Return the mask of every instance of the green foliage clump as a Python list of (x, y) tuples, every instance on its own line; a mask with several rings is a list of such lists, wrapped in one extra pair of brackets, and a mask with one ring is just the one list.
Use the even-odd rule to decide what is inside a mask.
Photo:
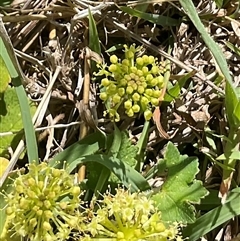
[(63, 169), (57, 169), (50, 167), (45, 163), (41, 163), (40, 165), (32, 164), (29, 165), (29, 172), (23, 175), (19, 173), (19, 177), (14, 180), (12, 193), (6, 194), (7, 208), (6, 206), (7, 222), (7, 229), (11, 234), (15, 234), (21, 237), (26, 237), (30, 240), (52, 241), (55, 240), (67, 240), (72, 229), (81, 229), (79, 225), (82, 223), (83, 217), (79, 210), (81, 189), (73, 184), (73, 178)]
[[(177, 224), (172, 225), (167, 227), (161, 220), (161, 214), (155, 209), (154, 202), (149, 199), (142, 193), (135, 193), (131, 194), (127, 189), (127, 191), (121, 188), (117, 188), (115, 196), (109, 193), (104, 194), (103, 200), (99, 201), (100, 208), (99, 208), (88, 226), (89, 231), (94, 238), (92, 239), (100, 238), (118, 241), (158, 240), (160, 241), (173, 240), (177, 239), (179, 241), (183, 240), (179, 234), (179, 229)], [(83, 240), (91, 240), (91, 236), (83, 238)]]
[(141, 48), (136, 48), (134, 44), (129, 47), (124, 44), (125, 52), (125, 57), (122, 61), (115, 55), (110, 56), (110, 66), (102, 65), (100, 66), (101, 70), (96, 75), (105, 75), (106, 77), (101, 80), (102, 91), (100, 94), (100, 99), (107, 103), (107, 112), (112, 119), (119, 122), (120, 118), (118, 110), (122, 105), (128, 117), (132, 117), (138, 113), (143, 113), (146, 120), (152, 119), (152, 108), (158, 106), (162, 87), (163, 87), (163, 75), (164, 69), (159, 66), (156, 59), (152, 56), (144, 55), (141, 57), (137, 57), (137, 54)]

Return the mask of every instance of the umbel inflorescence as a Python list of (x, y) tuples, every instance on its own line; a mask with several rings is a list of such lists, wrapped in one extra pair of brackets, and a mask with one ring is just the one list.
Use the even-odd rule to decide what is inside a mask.
[(80, 197), (80, 188), (74, 185), (73, 178), (63, 169), (57, 169), (50, 167), (45, 163), (41, 163), (40, 165), (33, 164), (29, 164), (29, 172), (23, 175), (19, 173), (19, 177), (13, 182), (13, 191), (6, 196), (7, 206), (6, 210), (8, 223), (7, 226), (11, 234), (15, 234), (21, 237), (27, 237), (28, 240), (41, 241), (68, 240), (71, 230), (82, 228), (78, 226), (82, 223), (83, 216), (79, 213)]
[(33, 163), (29, 165), (29, 172), (26, 174), (21, 174), (13, 181), (13, 188), (10, 194), (6, 194), (7, 208), (6, 206), (7, 222), (5, 226), (6, 234), (0, 236), (0, 240), (18, 240), (23, 237), (30, 241), (63, 241), (72, 240), (87, 241), (91, 240), (132, 241), (174, 241), (172, 240), (182, 241), (178, 224), (168, 225), (164, 224), (161, 219), (161, 213), (157, 210), (153, 201), (143, 193), (139, 192), (133, 193), (122, 188), (117, 188), (115, 196), (109, 192), (103, 194), (102, 199), (97, 201), (93, 201), (89, 208), (83, 208), (80, 198), (82, 193), (79, 187), (74, 185), (73, 178), (63, 169), (56, 169), (44, 163), (37, 165)]
[(100, 65), (101, 70), (96, 75), (106, 75), (101, 81), (102, 90), (99, 98), (106, 102), (107, 112), (111, 118), (117, 121), (121, 120), (118, 110), (122, 105), (127, 116), (132, 117), (138, 113), (143, 113), (146, 120), (152, 119), (152, 111), (154, 107), (158, 106), (162, 87), (163, 87), (163, 75), (164, 69), (159, 66), (156, 59), (152, 56), (144, 55), (141, 57), (136, 56), (140, 49), (133, 44), (129, 47), (124, 44), (125, 52), (125, 57), (122, 61), (115, 55), (110, 56), (111, 65), (107, 67), (106, 65)]
[(153, 201), (148, 198), (142, 193), (133, 193), (131, 194), (129, 190), (125, 190), (121, 188), (117, 188), (115, 196), (109, 193), (103, 194), (103, 200), (99, 202), (100, 207), (95, 214), (87, 228), (88, 228), (93, 238), (85, 238), (84, 241), (93, 240), (101, 240), (122, 241), (165, 241), (176, 240), (181, 241), (183, 240), (179, 234), (178, 224), (167, 226), (162, 222), (160, 212), (157, 211)]

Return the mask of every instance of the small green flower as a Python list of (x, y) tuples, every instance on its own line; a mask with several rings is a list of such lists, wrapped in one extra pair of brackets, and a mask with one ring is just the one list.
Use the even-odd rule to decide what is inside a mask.
[(84, 219), (83, 215), (79, 212), (81, 191), (79, 187), (74, 185), (72, 176), (71, 176), (63, 169), (56, 169), (47, 165), (48, 164), (44, 162), (38, 165), (34, 164), (29, 164), (29, 172), (23, 175), (19, 173), (19, 177), (13, 182), (13, 189), (11, 193), (6, 195), (6, 200), (7, 204), (6, 213), (8, 217), (9, 232), (13, 232), (20, 236), (25, 237), (29, 240), (39, 240), (44, 241), (53, 240), (64, 240), (68, 239), (72, 229), (80, 229)]
[(161, 219), (161, 213), (156, 209), (153, 201), (149, 199), (142, 193), (132, 193), (121, 188), (117, 188), (115, 196), (109, 193), (103, 194), (103, 200), (99, 201), (99, 208), (95, 214), (93, 213), (93, 217), (87, 227), (94, 240), (101, 238), (105, 240), (120, 241), (143, 241), (160, 240), (158, 241), (174, 240), (183, 241), (179, 234), (178, 225), (176, 224), (165, 226)]

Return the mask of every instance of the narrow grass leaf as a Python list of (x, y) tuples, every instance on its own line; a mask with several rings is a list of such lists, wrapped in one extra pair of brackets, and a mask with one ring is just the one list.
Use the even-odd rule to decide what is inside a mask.
[(117, 176), (122, 183), (133, 191), (143, 191), (151, 189), (148, 183), (142, 175), (131, 167), (117, 158), (113, 156), (102, 155), (98, 154), (99, 155), (91, 155), (80, 158), (68, 163), (67, 171), (70, 172), (80, 164), (88, 163), (89, 162), (93, 162), (98, 163), (104, 166)]
[[(35, 132), (34, 129), (31, 116), (30, 109), (26, 93), (22, 84), (22, 80), (14, 66), (12, 62), (8, 52), (6, 49), (5, 44), (6, 42), (10, 42), (10, 39), (4, 39), (5, 36), (1, 36), (0, 41), (0, 53), (5, 62), (6, 65), (12, 80), (12, 83), (15, 88), (18, 98), (20, 106), (22, 119), (23, 123), (27, 148), (27, 152), (28, 158), (29, 163), (34, 162), (32, 161), (38, 162), (38, 151)], [(16, 59), (16, 55), (11, 57)]]
[(208, 233), (229, 220), (239, 215), (240, 215), (239, 195), (238, 194), (235, 198), (228, 202), (210, 211), (196, 220), (197, 221), (193, 224), (188, 225), (183, 231), (183, 233), (184, 237), (188, 237), (189, 240), (194, 241), (198, 240), (199, 239), (204, 235)]
[(240, 48), (237, 47), (231, 43), (227, 41), (225, 43), (227, 47), (233, 51), (233, 52), (239, 56), (240, 56)]
[(235, 126), (236, 122), (235, 124), (232, 114), (238, 102), (237, 93), (233, 84), (232, 79), (230, 75), (226, 60), (220, 48), (208, 34), (205, 28), (200, 19), (193, 3), (191, 0), (179, 0), (180, 3), (183, 8), (201, 35), (205, 43), (208, 47), (209, 49), (212, 53), (221, 71), (225, 77), (227, 83), (226, 84), (226, 88), (225, 92), (226, 96), (225, 99), (227, 116), (229, 121), (230, 126)]
[(54, 158), (49, 161), (49, 165), (54, 167), (57, 168), (61, 168), (64, 166), (64, 162), (67, 165), (71, 163), (78, 158), (84, 156), (93, 154), (105, 146), (105, 139), (103, 135), (99, 132), (95, 132), (95, 133), (89, 135), (77, 142), (73, 144), (60, 153), (55, 156)]
[(147, 13), (132, 9), (132, 8), (121, 6), (123, 7), (119, 7), (121, 10), (131, 15), (142, 19), (148, 20), (148, 21), (158, 25), (160, 25), (164, 27), (169, 26), (175, 26), (179, 25), (180, 21), (169, 17), (158, 15), (160, 14), (153, 14)]
[(175, 85), (168, 89), (164, 97), (164, 101), (169, 102), (170, 102), (179, 96), (182, 88), (185, 84), (188, 79), (195, 75), (196, 71), (194, 69), (192, 72), (188, 73), (178, 80)]
[(90, 49), (99, 54), (101, 53), (101, 49), (99, 40), (98, 33), (95, 21), (93, 17), (90, 9), (88, 9), (89, 17), (88, 15), (89, 19), (89, 45)]

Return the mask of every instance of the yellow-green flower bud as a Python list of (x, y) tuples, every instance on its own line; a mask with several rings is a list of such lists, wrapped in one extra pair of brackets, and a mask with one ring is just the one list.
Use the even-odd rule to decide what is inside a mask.
[(110, 83), (109, 79), (105, 78), (104, 77), (101, 81), (101, 85), (105, 87), (107, 87)]
[(148, 74), (149, 70), (148, 71), (148, 67), (144, 66), (142, 69), (142, 71), (144, 75)]
[(152, 96), (153, 92), (153, 90), (151, 89), (146, 89), (145, 91), (146, 95), (151, 96)]
[(140, 112), (140, 106), (136, 104), (135, 103), (132, 107), (133, 112), (136, 113)]
[(150, 82), (151, 85), (154, 86), (155, 86), (159, 83), (157, 78), (153, 78)]
[(49, 210), (45, 210), (44, 212), (44, 216), (48, 219), (51, 219), (53, 217), (53, 213)]
[(148, 74), (146, 77), (146, 81), (150, 82), (150, 80), (151, 82), (153, 78), (152, 74)]
[(128, 86), (126, 89), (126, 93), (128, 94), (132, 94), (134, 90), (131, 86)]
[(140, 104), (147, 105), (149, 102), (148, 98), (144, 97), (146, 96), (142, 96), (140, 102), (142, 103)]
[(158, 67), (159, 66), (152, 66), (151, 71), (151, 73), (155, 75), (159, 73), (160, 71)]
[(109, 96), (105, 93), (107, 92), (101, 92), (99, 96), (101, 100), (106, 101), (108, 97)]
[(37, 219), (35, 218), (31, 218), (33, 219), (30, 219), (29, 223), (31, 227), (33, 227), (34, 228), (37, 224)]
[(161, 91), (159, 90), (154, 90), (152, 96), (156, 98), (159, 98), (161, 94)]
[(18, 193), (22, 193), (23, 191), (23, 186), (21, 185), (16, 185), (15, 189)]
[(134, 80), (136, 76), (136, 74), (134, 73), (130, 73), (129, 75), (132, 80)]
[(124, 79), (127, 81), (130, 81), (131, 80), (131, 76), (129, 75), (124, 75)]
[(134, 52), (130, 50), (129, 50), (125, 52), (125, 55), (127, 59), (130, 59), (134, 57)]
[(144, 62), (142, 58), (143, 57), (140, 57), (136, 58), (136, 63), (141, 66), (145, 63)]
[(134, 83), (130, 86), (132, 86), (133, 90), (137, 90), (138, 86), (136, 83)]
[(73, 195), (78, 195), (76, 196), (80, 195), (80, 187), (78, 186), (73, 186), (71, 192)]
[(117, 88), (115, 84), (111, 84), (106, 88), (106, 92), (111, 95), (112, 94), (114, 94), (116, 92)]
[(130, 67), (130, 71), (135, 74), (137, 73), (137, 68), (135, 66), (131, 66), (133, 67)]
[(164, 82), (164, 77), (162, 75), (158, 75), (160, 76), (156, 77), (158, 83), (161, 84)]
[(150, 55), (149, 58), (149, 64), (153, 64), (155, 61), (155, 60), (154, 56)]
[(129, 117), (133, 117), (134, 116), (134, 112), (131, 107), (130, 109), (125, 111), (125, 112)]
[(115, 104), (119, 103), (121, 101), (121, 97), (117, 94), (115, 94), (112, 99)]
[(138, 102), (140, 99), (140, 95), (138, 93), (134, 93), (132, 96), (133, 101)]
[(125, 89), (123, 88), (119, 88), (118, 91), (119, 96), (122, 96), (120, 97), (124, 96), (125, 92)]
[(111, 64), (109, 67), (109, 71), (112, 72), (117, 72), (118, 69), (116, 64)]
[(132, 106), (132, 101), (128, 100), (124, 102), (124, 105), (125, 109), (129, 110)]
[(151, 98), (151, 101), (152, 105), (157, 106), (158, 106), (159, 102), (159, 99), (155, 98)]
[(111, 55), (110, 57), (110, 61), (112, 64), (116, 64), (118, 61), (118, 59), (116, 55)]
[(150, 110), (146, 110), (144, 113), (144, 117), (146, 120), (150, 120), (152, 117), (152, 112)]
[(51, 204), (49, 200), (45, 200), (44, 203), (44, 205), (48, 210), (51, 206)]
[(145, 90), (145, 88), (141, 85), (139, 85), (137, 89), (137, 90), (139, 94), (143, 94)]
[(7, 207), (6, 209), (6, 213), (7, 215), (11, 215), (13, 212), (13, 208), (11, 207)]
[(122, 65), (129, 66), (130, 66), (130, 61), (127, 59), (123, 59), (122, 61)]
[(149, 56), (145, 55), (142, 56), (142, 57), (144, 64), (149, 64)]
[(144, 82), (146, 81), (146, 78), (142, 76), (142, 77), (139, 78), (139, 81)]
[(119, 82), (120, 86), (126, 86), (128, 82), (125, 78), (123, 80), (122, 78)]
[(124, 65), (121, 66), (121, 71), (125, 73), (129, 72), (129, 67)]
[(48, 224), (50, 223), (46, 221), (44, 222), (43, 223), (43, 229), (47, 231), (51, 230), (52, 228), (50, 224)]
[(36, 180), (35, 182), (34, 177), (33, 179), (32, 177), (27, 180), (29, 186), (35, 186), (36, 184)]
[(143, 75), (143, 74), (142, 70), (139, 70), (138, 68), (137, 73), (136, 71), (137, 76), (142, 77)]

